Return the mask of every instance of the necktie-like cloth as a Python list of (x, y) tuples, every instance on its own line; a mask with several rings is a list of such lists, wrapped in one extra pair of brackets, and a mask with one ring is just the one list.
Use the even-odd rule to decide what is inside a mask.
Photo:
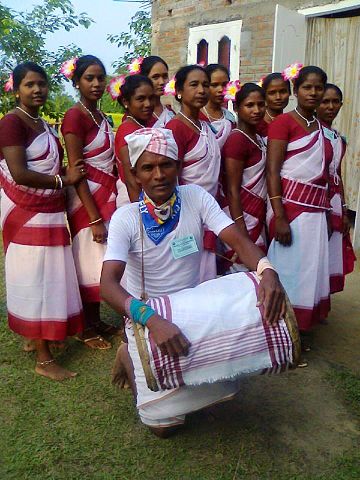
[(142, 191), (139, 198), (139, 209), (145, 230), (148, 237), (157, 245), (175, 228), (179, 221), (181, 206), (181, 200), (177, 189), (176, 188), (169, 200), (160, 206), (156, 206), (148, 196)]

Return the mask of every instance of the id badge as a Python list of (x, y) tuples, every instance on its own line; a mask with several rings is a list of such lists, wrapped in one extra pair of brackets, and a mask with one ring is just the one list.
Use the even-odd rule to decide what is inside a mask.
[(174, 259), (178, 259), (189, 255), (195, 253), (199, 251), (194, 235), (189, 235), (182, 238), (176, 239), (171, 242), (170, 245), (172, 253)]

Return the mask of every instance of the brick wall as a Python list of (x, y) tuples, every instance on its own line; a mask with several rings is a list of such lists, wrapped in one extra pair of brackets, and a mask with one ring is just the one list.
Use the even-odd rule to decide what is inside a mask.
[(242, 81), (258, 80), (261, 76), (271, 71), (275, 9), (277, 3), (295, 11), (301, 8), (306, 8), (331, 3), (337, 3), (337, 1), (325, 0), (301, 1), (285, 0), (154, 0), (152, 10), (152, 53), (161, 56), (168, 62), (171, 74), (175, 72), (179, 67), (187, 63), (187, 48), (189, 28), (200, 25), (224, 22), (234, 20), (242, 19), (242, 26), (240, 56), (240, 72)]

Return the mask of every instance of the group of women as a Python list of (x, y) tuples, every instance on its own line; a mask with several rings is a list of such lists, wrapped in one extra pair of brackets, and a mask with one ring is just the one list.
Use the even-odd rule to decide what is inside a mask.
[[(127, 76), (120, 89), (118, 100), (126, 111), (115, 138), (106, 116), (96, 107), (106, 88), (106, 70), (98, 58), (89, 55), (77, 58), (72, 76), (73, 85), (79, 93), (79, 101), (65, 113), (61, 128), (68, 160), (67, 169), (62, 168), (63, 150), (56, 133), (38, 114), (48, 95), (48, 80), (44, 69), (31, 62), (20, 64), (14, 69), (12, 82), (17, 106), (0, 120), (1, 221), (3, 231), (9, 327), (15, 332), (29, 339), (26, 348), (36, 350), (36, 372), (57, 381), (76, 375), (56, 363), (51, 348), (71, 334), (91, 348), (106, 349), (112, 346), (104, 336), (119, 333), (100, 319), (99, 279), (106, 244), (108, 223), (116, 207), (139, 199), (139, 188), (133, 179), (126, 140), (128, 134), (145, 127), (166, 127), (172, 131), (178, 147), (181, 164), (179, 184), (198, 184), (215, 197), (240, 228), (247, 231), (252, 240), (264, 250), (276, 268), (293, 305), (301, 331), (306, 331), (327, 316), (330, 307), (329, 294), (343, 289), (345, 273), (350, 270), (353, 261), (341, 174), (341, 163), (347, 143), (331, 125), (342, 105), (342, 93), (338, 87), (327, 83), (326, 74), (319, 67), (302, 67), (292, 87), (298, 103), (294, 111), (283, 114), (291, 93), (291, 84), (279, 73), (272, 73), (265, 78), (262, 86), (246, 82), (236, 94), (234, 105), (237, 118), (224, 107), (224, 89), (229, 81), (229, 73), (223, 65), (214, 64), (204, 67), (197, 65), (184, 66), (176, 73), (175, 96), (178, 106), (177, 112), (160, 102), (168, 78), (168, 65), (158, 56), (149, 56), (142, 61), (139, 74)], [(207, 230), (204, 236), (204, 252), (201, 265), (201, 281), (213, 278), (219, 273), (243, 270), (242, 262), (227, 245), (219, 245), (213, 233)]]

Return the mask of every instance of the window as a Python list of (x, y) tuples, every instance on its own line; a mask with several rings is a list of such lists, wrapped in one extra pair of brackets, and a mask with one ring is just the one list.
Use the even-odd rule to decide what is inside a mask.
[(205, 66), (209, 65), (208, 64), (208, 42), (204, 39), (203, 39), (198, 43), (197, 48), (197, 59), (196, 63), (198, 64), (202, 64)]
[(223, 36), (219, 42), (218, 47), (218, 63), (223, 65), (229, 69), (230, 69), (230, 57), (231, 41), (227, 36)]
[(193, 64), (203, 61), (207, 64), (214, 63), (220, 63), (229, 68), (231, 80), (239, 79), (240, 57), (240, 38), (241, 34), (242, 20), (237, 20), (228, 22), (214, 24), (202, 25), (195, 27), (189, 28), (188, 53), (188, 63)]

